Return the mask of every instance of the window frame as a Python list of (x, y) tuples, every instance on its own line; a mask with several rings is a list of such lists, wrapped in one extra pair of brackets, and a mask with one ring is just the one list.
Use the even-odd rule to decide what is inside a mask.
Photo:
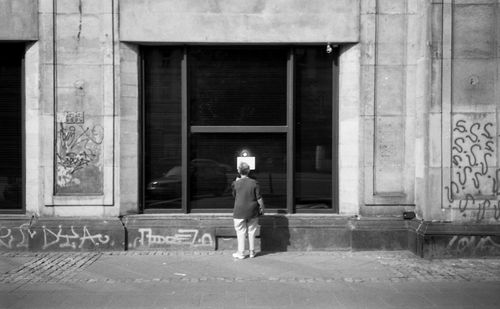
[[(190, 184), (189, 173), (190, 135), (196, 133), (286, 133), (286, 207), (278, 209), (265, 209), (269, 213), (284, 213), (288, 214), (301, 213), (318, 213), (339, 214), (339, 194), (338, 182), (339, 174), (338, 161), (339, 119), (338, 115), (339, 103), (339, 47), (333, 49), (334, 57), (332, 63), (332, 169), (332, 207), (327, 209), (296, 209), (295, 204), (294, 180), (295, 176), (295, 75), (295, 47), (316, 47), (320, 44), (285, 45), (287, 49), (286, 70), (286, 125), (219, 126), (190, 125), (189, 110), (189, 47), (198, 45), (192, 45), (173, 45), (169, 47), (183, 49), (183, 56), (181, 62), (181, 149), (182, 201), (181, 208), (173, 209), (149, 209), (145, 207), (145, 186), (146, 182), (144, 170), (145, 166), (145, 111), (146, 100), (145, 93), (145, 57), (144, 48), (161, 48), (161, 46), (142, 46), (140, 53), (139, 109), (140, 133), (138, 162), (139, 170), (139, 209), (141, 213), (228, 213), (232, 210), (215, 208), (209, 209), (193, 209), (189, 207), (190, 191), (189, 182)], [(268, 48), (276, 45), (228, 45), (220, 44), (219, 47), (242, 48)]]

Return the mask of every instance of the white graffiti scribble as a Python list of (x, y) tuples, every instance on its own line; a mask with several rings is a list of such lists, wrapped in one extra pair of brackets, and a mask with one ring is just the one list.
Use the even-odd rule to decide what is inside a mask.
[[(85, 225), (82, 229), (82, 233), (81, 235), (76, 232), (75, 231), (73, 226), (70, 227), (72, 233), (64, 233), (61, 225), (60, 224), (57, 232), (55, 232), (45, 226), (42, 226), (43, 232), (43, 244), (42, 249), (46, 249), (52, 246), (57, 245), (61, 248), (71, 248), (73, 249), (82, 248), (87, 241), (90, 241), (94, 246), (98, 246), (101, 244), (107, 244), (111, 238), (107, 235), (100, 234), (91, 234)], [(77, 246), (78, 240), (79, 244)]]
[(14, 240), (14, 236), (13, 238), (11, 230), (10, 228), (0, 227), (0, 244), (3, 248), (4, 247), (11, 249), (12, 247), (12, 243)]
[(133, 247), (142, 246), (167, 245), (179, 245), (202, 246), (210, 246), (214, 244), (212, 236), (208, 233), (205, 233), (199, 237), (200, 232), (196, 229), (178, 229), (176, 233), (172, 236), (166, 235), (161, 235), (153, 234), (152, 228), (139, 228), (138, 230), (141, 236), (135, 239), (133, 243)]
[(457, 235), (455, 235), (448, 244), (446, 248), (447, 251), (455, 252), (461, 254), (465, 253), (469, 253), (473, 255), (479, 253), (487, 254), (491, 254), (500, 253), (500, 244), (492, 240), (490, 236), (464, 236), (460, 237)]
[(0, 226), (0, 246), (9, 249), (14, 249), (14, 243), (16, 248), (28, 248), (28, 241), (36, 235), (36, 231), (31, 231), (29, 223), (25, 223), (17, 227), (12, 228), (8, 227)]
[(19, 226), (19, 232), (21, 233), (22, 237), (22, 238), (21, 242), (16, 245), (19, 248), (28, 248), (28, 243), (29, 239), (33, 239), (37, 232), (35, 231), (31, 231), (30, 227), (28, 223), (26, 223)]

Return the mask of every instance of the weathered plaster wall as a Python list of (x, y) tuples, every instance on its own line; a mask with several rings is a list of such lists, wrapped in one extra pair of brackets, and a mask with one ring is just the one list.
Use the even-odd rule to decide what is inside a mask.
[(182, 1), (170, 0), (159, 1), (139, 0), (120, 0), (120, 37), (122, 41), (147, 42), (169, 42), (250, 43), (325, 42), (357, 42), (359, 37), (359, 0), (338, 0), (334, 1), (316, 0), (235, 0), (231, 1), (213, 0), (209, 1), (189, 0)]
[(38, 13), (38, 2), (31, 0), (0, 0), (0, 40), (38, 40), (38, 25), (37, 21)]

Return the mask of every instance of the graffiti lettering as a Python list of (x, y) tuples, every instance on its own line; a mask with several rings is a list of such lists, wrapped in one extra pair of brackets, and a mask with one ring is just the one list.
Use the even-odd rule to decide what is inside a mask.
[(460, 153), (462, 153), (464, 151), (463, 147), (457, 142), (461, 141), (461, 143), (464, 143), (465, 142), (464, 138), (460, 138), (462, 137), (455, 139), (454, 144), (456, 145), (453, 148), (453, 150), (458, 151)]
[[(491, 160), (497, 157), (496, 150), (496, 146), (492, 132), (494, 132), (494, 124), (486, 120), (486, 115), (480, 120), (471, 121), (464, 119), (460, 119), (456, 120), (452, 131), (453, 135), (451, 154), (451, 161), (452, 169), (450, 185), (444, 187), (447, 201), (457, 207), (456, 201), (458, 201), (458, 210), (466, 217), (466, 211), (470, 210), (471, 206), (477, 206), (478, 211), (475, 215), (476, 222), (489, 218), (490, 211), (495, 211), (494, 218), (498, 220), (496, 213), (499, 206), (496, 196), (499, 194), (499, 168), (495, 168), (496, 163)], [(476, 200), (482, 201), (476, 204)]]
[[(449, 186), (446, 186), (445, 189), (447, 192), (447, 198), (449, 203), (453, 203), (454, 201), (454, 195), (458, 194), (459, 193), (459, 189), (458, 185), (454, 182), (451, 182), (451, 190)], [(453, 190), (454, 189), (456, 190)]]
[(12, 247), (12, 242), (14, 241), (14, 237), (12, 236), (11, 229), (0, 227), (0, 244), (3, 248), (4, 247), (11, 249)]
[(486, 123), (484, 127), (484, 132), (485, 130), (486, 134), (485, 133), (481, 133), (481, 135), (489, 139), (493, 139), (493, 137), (487, 128), (491, 126), (492, 128), (493, 124), (491, 123)]
[(473, 196), (469, 194), (467, 194), (465, 200), (465, 205), (462, 205), (462, 204), (464, 200), (459, 200), (459, 208), (461, 212), (464, 212), (467, 208), (469, 201), (469, 200), (473, 200), (472, 201), (473, 206), (475, 204), (475, 200)]
[(462, 180), (462, 175), (459, 170), (455, 173), (458, 175), (458, 181), (461, 185), (465, 185), (467, 181), (467, 171), (472, 172), (472, 168), (468, 166), (463, 169), (463, 178)]
[(101, 244), (107, 244), (111, 238), (107, 235), (97, 234), (92, 235), (86, 226), (83, 227), (81, 236), (75, 231), (73, 226), (70, 227), (72, 233), (63, 233), (61, 225), (56, 233), (45, 226), (42, 226), (44, 236), (42, 249), (46, 249), (52, 246), (57, 245), (61, 248), (71, 248), (73, 249), (82, 248), (86, 242), (86, 241), (90, 241), (94, 246), (98, 246)]
[(31, 231), (28, 222), (17, 227), (12, 228), (8, 227), (0, 226), (0, 248), (14, 249), (15, 248), (28, 248), (28, 241), (36, 235), (36, 231)]
[(145, 246), (172, 245), (179, 245), (202, 246), (212, 246), (214, 243), (211, 234), (205, 233), (199, 237), (200, 231), (196, 229), (178, 229), (174, 236), (153, 234), (152, 228), (141, 228), (137, 230), (141, 236), (136, 238), (133, 243), (133, 247), (141, 246)]
[(62, 226), (58, 226), (57, 232), (45, 226), (42, 226), (42, 233), (38, 238), (37, 231), (33, 230), (28, 222), (16, 227), (10, 227), (0, 226), (0, 248), (12, 249), (21, 248), (29, 248), (29, 241), (36, 238), (42, 242), (42, 249), (44, 250), (55, 246), (62, 248), (80, 249), (88, 245), (96, 247), (97, 246), (109, 243), (110, 239), (108, 235), (99, 234), (94, 234), (90, 232), (87, 226), (83, 226), (80, 233), (71, 225), (69, 233), (65, 233)]
[(465, 120), (458, 120), (455, 125), (455, 127), (453, 131), (457, 131), (461, 133), (465, 133), (467, 129), (466, 128), (463, 124), (466, 123)]
[(490, 254), (492, 255), (500, 253), (500, 244), (495, 242), (490, 236), (461, 236), (455, 235), (448, 244), (446, 248), (447, 251), (454, 252), (460, 254), (468, 253), (472, 255), (477, 254)]
[(485, 149), (491, 152), (494, 152), (493, 147), (492, 149), (491, 144), (495, 144), (494, 143), (493, 141), (488, 141), (484, 144), (486, 144)]
[(100, 125), (96, 125), (91, 128), (80, 125), (74, 125), (66, 126), (61, 122), (59, 127), (57, 143), (56, 162), (57, 160), (57, 185), (61, 187), (66, 187), (80, 184), (80, 180), (73, 174), (91, 165), (98, 167), (102, 164), (100, 155), (103, 141), (103, 129)]
[(31, 231), (29, 224), (25, 223), (26, 224), (22, 224), (19, 228), (19, 232), (21, 233), (22, 237), (21, 243), (17, 244), (18, 249), (19, 248), (28, 248), (28, 243), (29, 239), (31, 239), (35, 236), (37, 232), (35, 231)]

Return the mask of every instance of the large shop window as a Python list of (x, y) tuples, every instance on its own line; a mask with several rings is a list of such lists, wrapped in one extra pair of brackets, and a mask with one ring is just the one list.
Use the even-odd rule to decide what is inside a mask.
[(160, 47), (144, 47), (142, 51), (143, 66), (142, 109), (142, 207), (144, 211), (195, 212), (229, 212), (233, 206), (231, 183), (237, 175), (236, 168), (238, 160), (249, 160), (253, 163), (251, 175), (259, 181), (267, 209), (281, 213), (308, 212), (337, 212), (337, 115), (338, 53), (326, 53), (324, 46), (187, 46), (164, 46)]
[(23, 205), (22, 150), (22, 107), (23, 101), (22, 96), (23, 92), (22, 79), (22, 67), (24, 51), (24, 44), (6, 43), (0, 43), (0, 212), (17, 212), (22, 211)]

